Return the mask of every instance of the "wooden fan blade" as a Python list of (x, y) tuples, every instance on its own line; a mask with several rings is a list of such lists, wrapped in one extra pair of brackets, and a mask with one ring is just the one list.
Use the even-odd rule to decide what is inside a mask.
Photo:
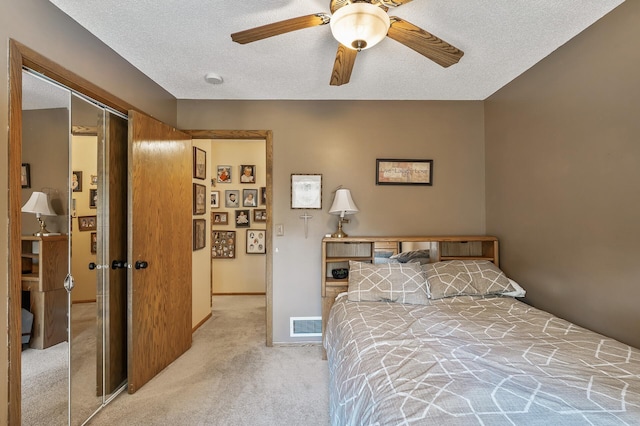
[(330, 18), (327, 14), (319, 13), (294, 18), (277, 22), (231, 34), (232, 40), (237, 43), (244, 44), (293, 31), (321, 25), (328, 23)]
[(396, 17), (390, 17), (391, 23), (387, 36), (412, 49), (442, 66), (447, 67), (457, 63), (464, 54), (464, 52), (437, 37), (418, 27), (406, 21)]
[(381, 1), (384, 5), (389, 6), (398, 7), (408, 3), (412, 1), (413, 0), (383, 0)]
[(358, 52), (356, 50), (350, 49), (341, 44), (339, 44), (330, 81), (330, 85), (334, 86), (338, 86), (349, 83), (356, 57)]

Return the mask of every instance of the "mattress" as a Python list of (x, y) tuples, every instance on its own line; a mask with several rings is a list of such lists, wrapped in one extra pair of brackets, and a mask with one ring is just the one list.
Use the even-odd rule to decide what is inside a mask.
[(430, 301), (428, 306), (381, 302), (349, 302), (345, 296), (339, 296), (331, 310), (324, 339), (330, 374), (330, 415), (332, 425), (392, 425), (409, 424), (460, 425), (561, 425), (601, 425), (640, 424), (640, 350), (587, 330), (509, 297), (456, 297)]

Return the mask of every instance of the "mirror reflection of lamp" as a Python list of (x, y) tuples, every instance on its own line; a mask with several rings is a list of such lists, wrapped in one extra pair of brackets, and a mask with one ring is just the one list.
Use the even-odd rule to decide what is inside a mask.
[(335, 194), (334, 200), (329, 212), (330, 214), (339, 215), (338, 228), (336, 232), (331, 236), (335, 238), (343, 238), (348, 236), (342, 229), (342, 223), (349, 223), (349, 219), (345, 219), (345, 215), (350, 215), (360, 212), (353, 200), (349, 189), (338, 189)]
[(46, 228), (46, 224), (42, 216), (55, 216), (56, 214), (51, 205), (47, 195), (42, 192), (33, 192), (30, 197), (21, 210), (23, 212), (30, 213), (34, 213), (40, 225), (40, 230), (33, 235), (38, 236), (43, 236), (51, 234)]

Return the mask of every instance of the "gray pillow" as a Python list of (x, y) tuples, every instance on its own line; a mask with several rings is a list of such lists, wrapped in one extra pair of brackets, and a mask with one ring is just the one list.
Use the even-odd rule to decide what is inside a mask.
[(426, 274), (429, 294), (430, 299), (437, 299), (462, 295), (480, 296), (501, 294), (515, 290), (506, 276), (494, 263), (486, 260), (452, 260), (454, 261), (439, 262), (421, 265)]
[(353, 261), (349, 261), (348, 301), (376, 301), (393, 302), (424, 305), (429, 303), (425, 276), (419, 264), (415, 263), (397, 263), (375, 264)]
[(390, 257), (393, 259), (395, 259), (402, 263), (406, 263), (411, 261), (416, 260), (421, 264), (429, 263), (429, 252), (428, 248), (423, 250), (418, 250), (403, 252)]

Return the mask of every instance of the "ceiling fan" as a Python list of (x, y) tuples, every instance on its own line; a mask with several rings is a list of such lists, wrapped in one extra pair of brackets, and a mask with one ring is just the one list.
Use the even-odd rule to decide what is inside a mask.
[(311, 14), (277, 22), (231, 34), (232, 41), (244, 44), (293, 31), (321, 25), (330, 24), (332, 33), (339, 43), (329, 85), (339, 86), (349, 82), (357, 53), (365, 49), (371, 48), (386, 36), (401, 43), (444, 67), (456, 64), (465, 53), (455, 47), (424, 30), (400, 18), (387, 15), (389, 7), (398, 7), (413, 0), (330, 0), (331, 15), (324, 13)]

